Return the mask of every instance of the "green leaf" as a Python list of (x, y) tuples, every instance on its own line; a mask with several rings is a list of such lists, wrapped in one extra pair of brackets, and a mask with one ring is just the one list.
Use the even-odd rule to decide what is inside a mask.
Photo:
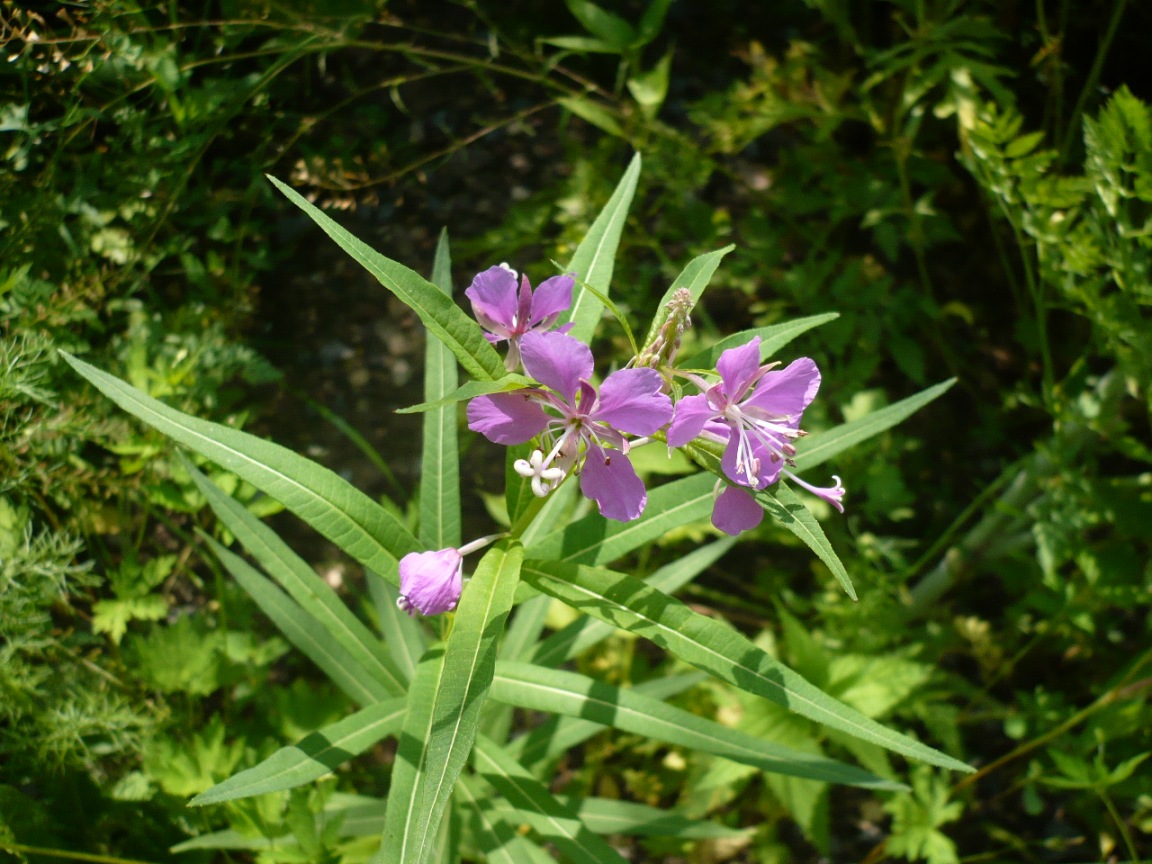
[(526, 561), (521, 576), (533, 588), (562, 600), (576, 610), (598, 618), (618, 628), (644, 636), (681, 659), (745, 691), (758, 695), (816, 722), (913, 758), (959, 771), (972, 771), (967, 765), (906, 736), (886, 728), (827, 695), (739, 634), (721, 623), (692, 611), (679, 601), (627, 575), (606, 570), (551, 561)]
[[(452, 405), (429, 410), (423, 418), (423, 437), (420, 490), (419, 540), (431, 549), (455, 548), (461, 544), (461, 522), (459, 452), (456, 408)], [(432, 404), (457, 389), (458, 380), (455, 357), (438, 337), (429, 332), (425, 352), (424, 399)], [(436, 250), (432, 280), (449, 298), (452, 294), (451, 265), (447, 233), (443, 230)]]
[(273, 177), (267, 178), (291, 201), (302, 210), (343, 249), (416, 313), (428, 331), (443, 342), (472, 376), (480, 380), (498, 379), (505, 374), (503, 361), (484, 337), (481, 327), (458, 307), (444, 292), (412, 270), (383, 256), (355, 237), (290, 187)]
[(566, 860), (579, 864), (624, 864), (624, 860), (613, 848), (587, 828), (576, 815), (566, 808), (520, 764), (488, 738), (481, 736), (476, 739), (474, 763), (478, 773), (519, 810), (532, 827), (553, 844)]
[(59, 353), (75, 370), (125, 410), (177, 441), (227, 469), (278, 501), (365, 566), (396, 582), (396, 561), (406, 553), (420, 550), (421, 546), (398, 519), (333, 472), (281, 446), (225, 426), (194, 418), (167, 406), (114, 377), (62, 351)]
[(658, 36), (661, 29), (668, 9), (672, 0), (652, 0), (643, 13), (638, 26), (637, 39), (636, 43), (637, 47), (648, 44)]
[(614, 137), (624, 138), (625, 134), (616, 117), (606, 106), (585, 97), (558, 97), (555, 101), (573, 114)]
[[(476, 736), (478, 719), (492, 681), (498, 644), (516, 590), (523, 553), (519, 544), (505, 541), (485, 554), (463, 594), (434, 680), (427, 717), (422, 707), (413, 714), (417, 724), (410, 730), (406, 721), (403, 737), (421, 735), (421, 743), (405, 749), (402, 741), (389, 802), (384, 843), (374, 861), (401, 864), (421, 864), (426, 860), (455, 783), (466, 762)], [(402, 785), (396, 773), (402, 760), (410, 765)], [(418, 669), (413, 694), (422, 674)], [(422, 692), (419, 698), (421, 707), (427, 696)]]
[(521, 663), (501, 662), (497, 667), (492, 693), (493, 698), (530, 710), (561, 714), (588, 720), (660, 741), (686, 747), (755, 766), (765, 771), (869, 788), (897, 789), (901, 787), (856, 767), (775, 744), (697, 716), (649, 697), (574, 673)]
[(811, 316), (765, 327), (745, 331), (725, 337), (708, 348), (678, 363), (681, 368), (687, 369), (710, 370), (714, 369), (721, 354), (726, 350), (748, 344), (754, 336), (761, 337), (760, 353), (761, 362), (765, 362), (791, 341), (807, 331), (839, 318), (839, 313), (832, 312)]
[(485, 864), (554, 864), (555, 859), (529, 838), (519, 833), (518, 826), (505, 821), (505, 810), (493, 806), (489, 791), (479, 779), (463, 775), (456, 791), (458, 800), (468, 807), (475, 818), (471, 826), (481, 851), (485, 856)]
[[(609, 295), (616, 251), (640, 174), (641, 158), (636, 154), (605, 207), (595, 220), (564, 271), (575, 272), (579, 278), (605, 296)], [(570, 335), (586, 344), (593, 337), (604, 305), (592, 292), (580, 287), (574, 293), (572, 306), (560, 323), (575, 322)]]
[(565, 0), (567, 7), (587, 31), (622, 52), (632, 45), (637, 39), (636, 31), (626, 20), (587, 0)]
[(403, 698), (395, 698), (371, 705), (340, 721), (307, 736), (294, 745), (282, 748), (256, 766), (241, 772), (218, 784), (190, 801), (189, 806), (201, 806), (293, 788), (316, 780), (379, 741), (399, 731), (405, 710)]
[(94, 633), (108, 633), (114, 644), (119, 644), (126, 632), (128, 623), (133, 620), (161, 620), (167, 615), (169, 608), (168, 602), (163, 596), (149, 595), (142, 597), (116, 598), (98, 601), (93, 607), (92, 629)]
[(699, 256), (693, 259), (673, 281), (659, 302), (650, 328), (644, 340), (644, 346), (650, 345), (669, 316), (667, 307), (675, 293), (683, 288), (688, 289), (693, 299), (693, 305), (697, 303), (718, 267), (723, 257), (736, 248), (733, 243), (721, 249)]
[(344, 604), (332, 588), (302, 559), (293, 552), (274, 531), (255, 517), (237, 501), (221, 490), (188, 461), (184, 466), (220, 521), (256, 560), (292, 597), (300, 607), (356, 661), (358, 665), (396, 696), (404, 692), (406, 680), (376, 637)]
[[(509, 656), (505, 659), (522, 659), (543, 666), (557, 666), (581, 654), (615, 632), (615, 628), (600, 620), (583, 616), (536, 645), (532, 653), (521, 656)], [(735, 545), (735, 539), (727, 538), (701, 547), (662, 567), (645, 580), (646, 584), (666, 593), (672, 593), (685, 585), (716, 561)]]
[(397, 414), (421, 413), (452, 406), (477, 396), (508, 392), (533, 386), (534, 382), (525, 376), (513, 373), (509, 373), (497, 380), (479, 381), (470, 381), (455, 388), (445, 396), (396, 410)]
[(898, 424), (915, 412), (944, 393), (956, 383), (956, 379), (949, 379), (892, 405), (825, 432), (814, 434), (805, 439), (795, 460), (797, 472), (818, 466), (843, 451)]
[(650, 491), (644, 513), (640, 518), (624, 523), (608, 520), (598, 513), (591, 514), (528, 544), (527, 551), (530, 556), (588, 564), (608, 563), (658, 539), (671, 530), (709, 517), (714, 503), (713, 490), (716, 478), (704, 473), (697, 474), (668, 483)]
[(429, 642), (424, 629), (413, 617), (400, 610), (397, 605), (399, 594), (398, 588), (371, 571), (366, 571), (365, 576), (370, 595), (378, 617), (378, 626), (388, 645), (390, 654), (406, 683), (411, 681), (420, 658), (428, 650)]
[(755, 498), (777, 523), (786, 528), (805, 543), (826, 565), (848, 595), (854, 601), (858, 599), (848, 573), (825, 535), (819, 522), (785, 482), (781, 481), (768, 489), (755, 493)]
[(670, 65), (673, 51), (668, 50), (652, 69), (629, 78), (627, 82), (628, 89), (646, 117), (650, 119), (656, 116), (666, 97), (668, 89)]
[[(593, 832), (600, 835), (659, 836), (678, 837), (684, 839), (730, 838), (747, 837), (750, 831), (734, 829), (716, 823), (696, 820), (671, 810), (665, 810), (643, 804), (615, 799), (593, 797), (555, 796), (561, 806), (573, 813)], [(522, 812), (503, 799), (489, 799), (480, 806), (492, 814), (503, 814), (514, 823), (526, 821), (520, 816)]]
[(370, 705), (397, 695), (395, 690), (376, 679), (313, 618), (246, 562), (210, 538), (205, 538), (220, 561), (291, 643), (323, 670), (334, 683), (359, 705)]

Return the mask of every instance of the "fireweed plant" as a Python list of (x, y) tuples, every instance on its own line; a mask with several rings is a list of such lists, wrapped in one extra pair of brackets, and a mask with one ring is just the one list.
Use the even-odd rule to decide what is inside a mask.
[[(481, 272), (466, 291), (473, 317), (451, 298), (448, 242), (442, 237), (430, 281), (370, 249), (280, 181), (274, 185), (419, 316), (427, 330), (425, 402), (408, 410), (424, 412), (422, 471), (416, 530), (336, 474), (272, 442), (183, 414), (76, 358), (63, 355), (75, 369), (119, 405), (220, 468), (278, 500), (365, 567), (374, 631), (272, 531), (189, 462), (187, 471), (226, 531), (249, 554), (247, 560), (207, 536), (205, 543), (290, 642), (316, 664), (360, 709), (220, 783), (191, 801), (201, 806), (272, 793), (290, 801), (288, 790), (311, 783), (388, 736), (399, 739), (385, 800), (350, 793), (331, 800), (310, 829), (263, 841), (312, 848), (320, 837), (346, 859), (391, 864), (466, 860), (624, 862), (605, 835), (664, 834), (686, 839), (729, 836), (734, 828), (639, 804), (553, 793), (553, 766), (566, 754), (606, 726), (792, 777), (878, 789), (902, 789), (896, 774), (880, 775), (818, 753), (802, 752), (687, 712), (667, 702), (702, 679), (681, 673), (623, 688), (572, 671), (570, 661), (619, 629), (634, 633), (720, 682), (775, 703), (828, 730), (843, 749), (877, 767), (875, 746), (943, 768), (968, 772), (968, 766), (833, 699), (725, 623), (697, 613), (671, 595), (727, 552), (737, 536), (769, 517), (805, 542), (853, 598), (847, 572), (793, 484), (842, 511), (845, 489), (838, 478), (823, 488), (803, 480), (840, 451), (896, 424), (947, 389), (949, 381), (846, 425), (805, 438), (800, 419), (821, 384), (815, 363), (802, 357), (780, 367), (769, 359), (797, 335), (836, 317), (826, 314), (731, 336), (690, 358), (679, 358), (680, 336), (727, 248), (693, 259), (670, 288), (639, 345), (608, 295), (614, 257), (640, 171), (637, 156), (567, 266), (536, 288), (505, 264)], [(457, 409), (464, 401), (468, 428), (506, 450), (506, 529), (464, 544), (461, 535)], [(710, 519), (723, 535), (643, 578), (613, 567), (671, 530)], [(632, 459), (637, 448), (682, 449), (701, 470), (648, 490)], [(625, 327), (633, 357), (595, 359), (589, 345), (606, 309)], [(257, 848), (232, 831), (195, 838), (186, 848)], [(546, 616), (556, 602), (571, 607), (573, 623), (548, 634)], [(465, 568), (465, 556), (486, 549), (475, 567)], [(458, 365), (472, 378), (460, 385)]]

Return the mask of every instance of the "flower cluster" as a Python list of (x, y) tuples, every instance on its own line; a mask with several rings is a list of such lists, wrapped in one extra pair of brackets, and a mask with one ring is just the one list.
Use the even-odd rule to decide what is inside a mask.
[[(837, 476), (832, 487), (814, 487), (791, 473), (802, 414), (815, 397), (822, 378), (810, 358), (800, 358), (782, 369), (762, 364), (760, 337), (720, 354), (715, 384), (700, 375), (670, 369), (680, 334), (691, 304), (679, 303), (659, 337), (660, 345), (647, 346), (636, 363), (608, 375), (597, 390), (592, 381), (595, 366), (591, 348), (568, 334), (571, 324), (552, 329), (572, 303), (573, 275), (561, 275), (544, 281), (534, 293), (526, 276), (521, 278), (505, 264), (478, 273), (466, 293), (490, 343), (509, 342), (506, 369), (522, 370), (540, 386), (472, 398), (467, 409), (468, 427), (496, 443), (509, 446), (538, 441), (527, 459), (516, 460), (515, 471), (530, 481), (534, 495), (546, 497), (570, 475), (579, 475), (582, 494), (594, 501), (603, 517), (624, 522), (640, 517), (647, 501), (646, 490), (629, 457), (630, 449), (650, 442), (662, 429), (668, 447), (681, 447), (698, 440), (724, 447), (712, 521), (718, 529), (733, 536), (759, 525), (765, 512), (753, 495), (784, 476), (843, 511), (844, 488)], [(428, 615), (454, 610), (462, 590), (462, 555), (491, 541), (486, 538), (462, 548), (408, 554), (400, 563), (400, 608)], [(671, 400), (665, 375), (656, 366), (685, 378), (701, 392)]]

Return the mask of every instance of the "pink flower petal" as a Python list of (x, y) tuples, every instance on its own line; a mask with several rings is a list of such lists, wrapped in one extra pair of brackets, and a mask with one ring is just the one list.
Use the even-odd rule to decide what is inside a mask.
[(557, 316), (571, 306), (574, 283), (574, 277), (568, 273), (549, 278), (537, 287), (532, 300), (529, 324), (534, 327), (549, 318)]
[(821, 375), (814, 361), (809, 358), (799, 358), (782, 370), (767, 372), (760, 380), (746, 403), (776, 414), (791, 415), (797, 424), (801, 414), (814, 399), (821, 383)]
[(518, 305), (516, 277), (510, 270), (499, 266), (494, 266), (476, 275), (465, 295), (471, 302), (475, 316), (482, 326), (503, 338), (508, 338), (512, 331)]
[(723, 391), (730, 403), (740, 402), (749, 383), (760, 369), (760, 339), (757, 335), (746, 345), (724, 351), (717, 362), (717, 369), (723, 381)]
[(619, 451), (602, 449), (591, 444), (587, 450), (585, 461), (581, 471), (580, 486), (583, 494), (597, 503), (600, 513), (607, 518), (622, 522), (631, 521), (642, 513), (646, 503), (646, 490), (626, 455)]
[(532, 397), (541, 391), (521, 390), (476, 397), (468, 403), (467, 416), (469, 428), (483, 435), (495, 443), (509, 445), (525, 443), (544, 430), (551, 418)]
[[(699, 436), (717, 412), (710, 404), (705, 393), (681, 398), (676, 404), (674, 417), (667, 433), (667, 442), (669, 446), (680, 447)], [(727, 432), (727, 425), (722, 428)]]
[(721, 531), (735, 537), (742, 532), (757, 527), (763, 519), (764, 510), (748, 491), (739, 487), (727, 486), (716, 500), (712, 516), (712, 524)]
[(581, 379), (589, 379), (593, 373), (594, 363), (590, 348), (573, 337), (555, 332), (528, 332), (521, 341), (521, 357), (526, 372), (533, 378), (561, 395), (568, 403), (572, 404)]
[(399, 566), (401, 586), (398, 606), (411, 614), (415, 610), (424, 615), (434, 615), (455, 609), (462, 591), (462, 556), (457, 549), (449, 548), (444, 550), (406, 554), (401, 560)]
[(620, 370), (608, 376), (601, 386), (597, 407), (589, 419), (605, 422), (619, 430), (630, 434), (644, 436), (653, 434), (670, 420), (672, 415), (672, 404), (669, 396), (662, 392), (663, 380), (656, 370), (647, 367)]

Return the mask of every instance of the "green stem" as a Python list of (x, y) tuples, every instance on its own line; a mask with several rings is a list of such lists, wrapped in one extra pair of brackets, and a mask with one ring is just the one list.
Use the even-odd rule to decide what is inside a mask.
[(1131, 834), (1106, 789), (1102, 788), (1095, 790), (1098, 794), (1116, 825), (1118, 830), (1122, 837), (1131, 859), (1134, 864), (1140, 864), (1141, 859), (1134, 844)]
[(10, 854), (24, 853), (22, 854), (40, 855), (68, 860), (92, 862), (101, 862), (101, 864), (152, 864), (152, 862), (141, 861), (136, 859), (128, 859), (110, 855), (100, 855), (57, 849), (30, 846), (12, 843), (0, 843), (0, 850)]
[(1104, 62), (1115, 36), (1126, 5), (1126, 0), (1115, 0), (1110, 20), (1099, 45), (1086, 81), (1070, 117), (1064, 141), (1060, 149), (1059, 165), (1063, 165), (1067, 160), (1075, 137), (1080, 125), (1080, 120), (1088, 100), (1097, 87)]

